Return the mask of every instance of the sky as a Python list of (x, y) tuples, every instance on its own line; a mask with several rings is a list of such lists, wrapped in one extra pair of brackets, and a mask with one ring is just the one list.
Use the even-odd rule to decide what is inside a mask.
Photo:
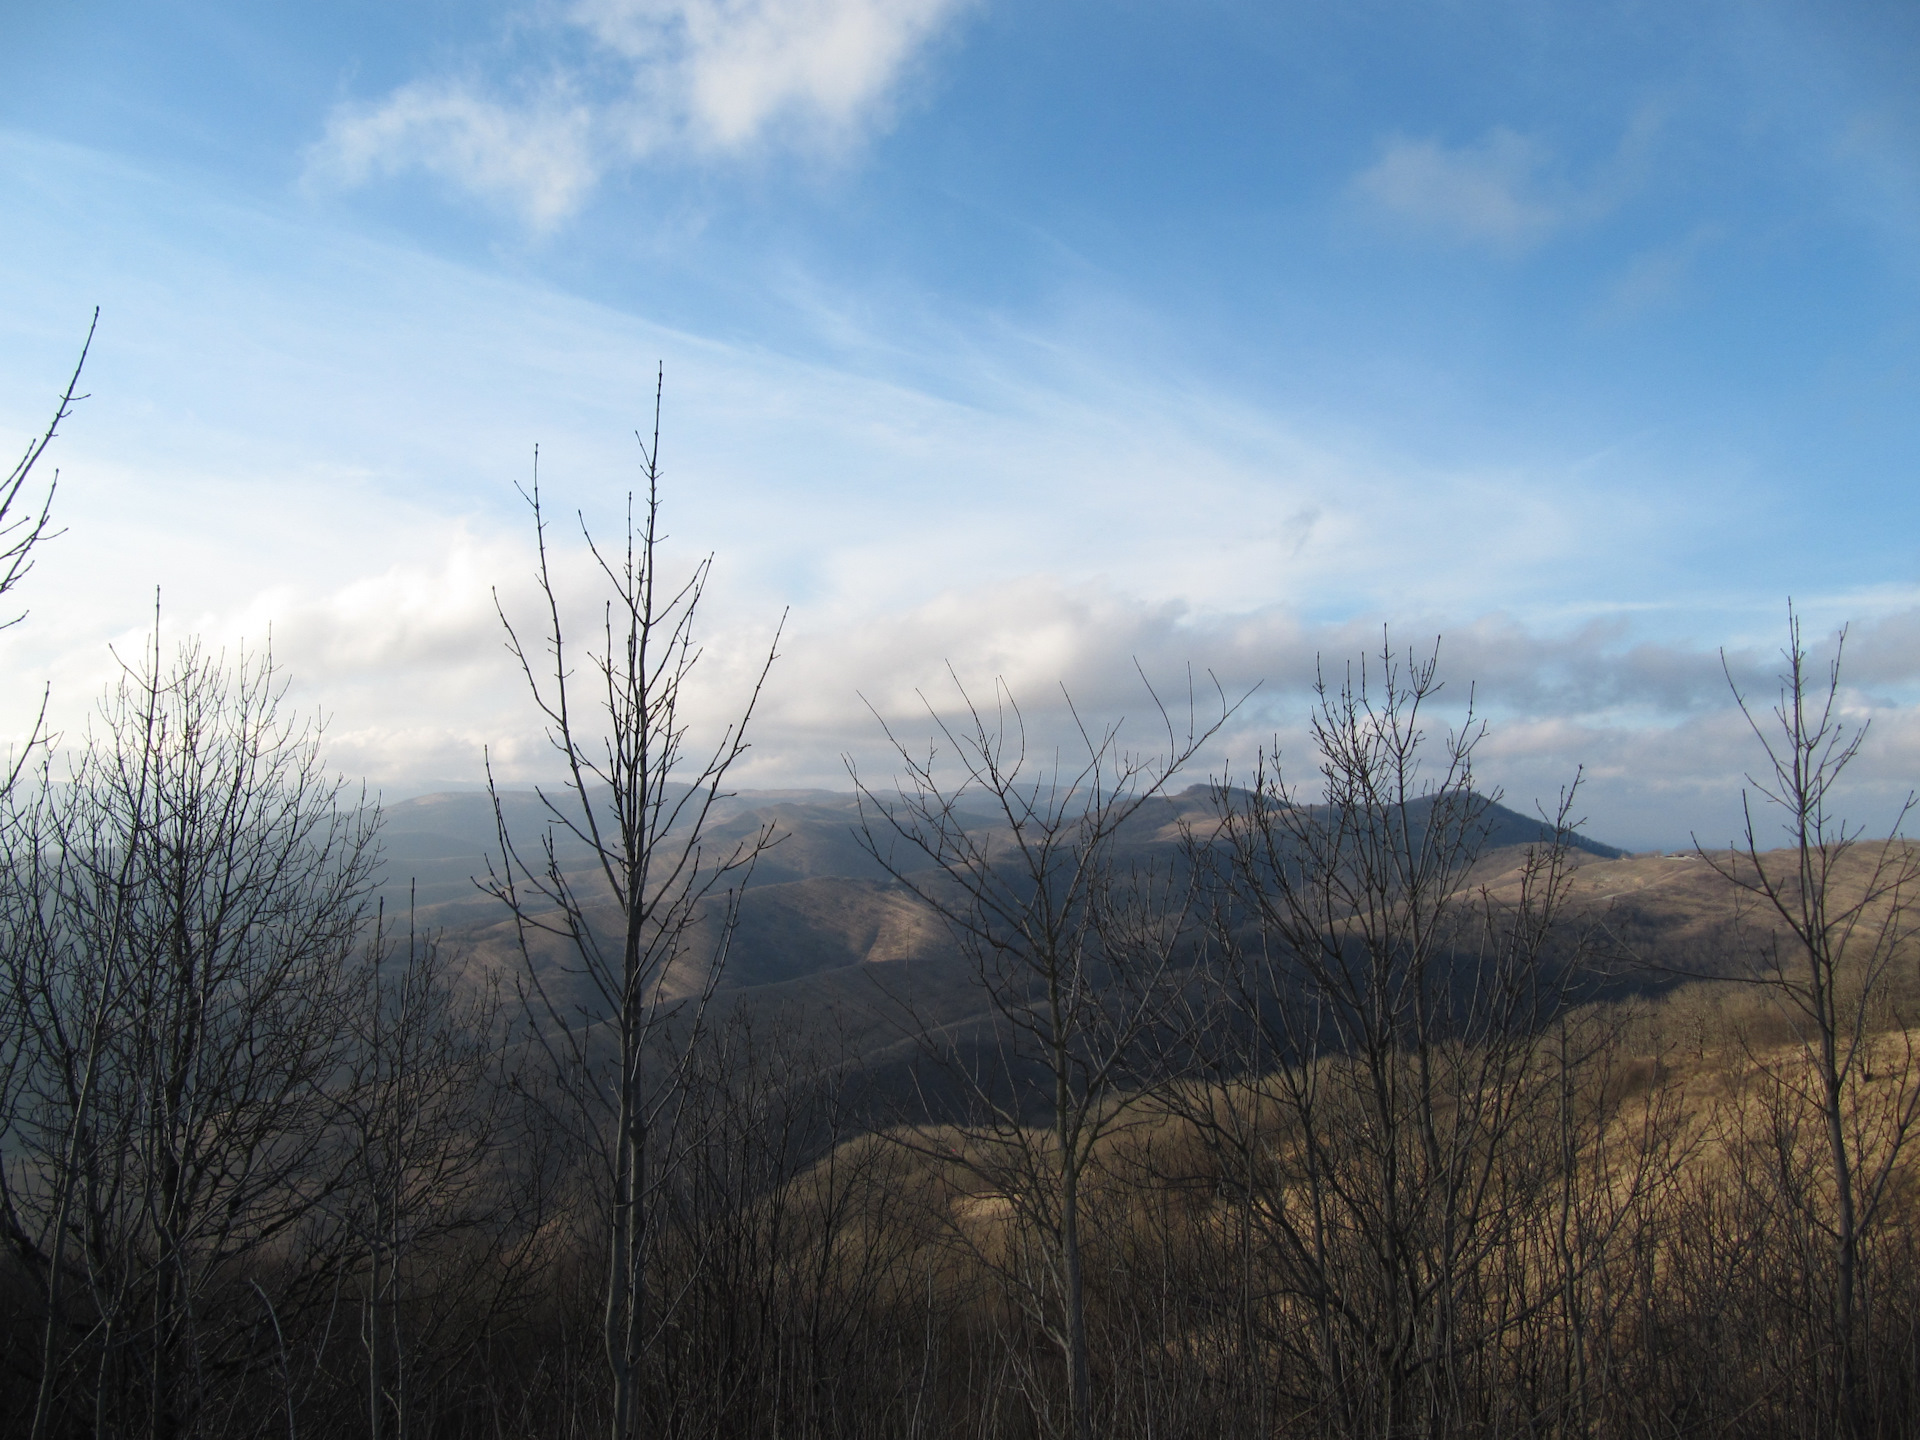
[(494, 609), (530, 615), (531, 525), (519, 491), (540, 467), (568, 613), (590, 619), (596, 597), (577, 527), (617, 536), (661, 366), (668, 568), (714, 555), (695, 708), (707, 725), (730, 714), (787, 615), (741, 784), (840, 786), (889, 774), (884, 730), (920, 737), (959, 694), (1015, 696), (1037, 755), (1071, 743), (1066, 702), (1151, 749), (1154, 699), (1248, 695), (1189, 775), (1244, 773), (1266, 746), (1311, 789), (1310, 683), (1371, 652), (1440, 652), (1443, 724), (1469, 701), (1488, 725), (1477, 774), (1527, 810), (1578, 776), (1590, 833), (1638, 849), (1727, 840), (1758, 751), (1728, 684), (1769, 705), (1791, 598), (1822, 656), (1844, 624), (1843, 714), (1871, 728), (1844, 794), (1852, 818), (1883, 834), (1920, 769), (1920, 12), (1880, 0), (1169, 2), (1162, 0), (391, 0), (280, 8), (209, 0), (0, 0), (0, 440), (18, 453), (47, 420), (98, 306), (86, 393), (53, 448), (62, 534), (15, 597), (28, 617), (0, 635), (0, 732), (23, 737), (44, 686), (64, 744), (81, 744), (95, 699), (150, 625), (233, 652), (269, 645), (337, 768), (393, 797), (477, 782), (485, 755), (518, 782), (553, 771)]

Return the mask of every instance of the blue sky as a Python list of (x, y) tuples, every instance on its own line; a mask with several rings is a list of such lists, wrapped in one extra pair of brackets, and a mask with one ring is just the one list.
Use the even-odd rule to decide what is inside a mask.
[(714, 549), (712, 702), (717, 712), (784, 605), (794, 614), (749, 780), (834, 783), (842, 751), (873, 753), (861, 694), (899, 715), (952, 664), (975, 685), (1005, 674), (1046, 729), (1055, 681), (1111, 712), (1138, 705), (1133, 660), (1164, 680), (1189, 664), (1262, 689), (1211, 763), (1245, 759), (1273, 731), (1294, 746), (1313, 657), (1352, 654), (1384, 625), (1411, 644), (1442, 634), (1446, 669), (1495, 721), (1485, 767), (1523, 805), (1586, 764), (1594, 831), (1639, 846), (1725, 833), (1745, 757), (1716, 651), (1763, 693), (1789, 593), (1821, 631), (1852, 621), (1849, 713), (1875, 722), (1857, 800), (1869, 821), (1910, 784), (1920, 752), (1920, 486), (1920, 12), (1892, 3), (1001, 4), (1001, 0), (537, 0), (524, 4), (8, 3), (0, 7), (0, 437), (18, 445), (44, 414), (95, 303), (103, 315), (85, 403), (59, 446), (67, 533), (32, 577), (30, 620), (0, 638), (8, 675), (49, 681), (70, 734), (160, 585), (171, 629), (275, 646), (305, 702), (325, 707), (335, 762), (396, 792), (474, 779), (484, 743), (520, 774), (539, 773), (538, 740), (497, 648), (489, 589), (522, 596), (528, 556), (515, 494), (538, 441), (548, 491), (604, 524), (616, 514), (656, 361), (667, 364), (670, 501), (681, 557)]

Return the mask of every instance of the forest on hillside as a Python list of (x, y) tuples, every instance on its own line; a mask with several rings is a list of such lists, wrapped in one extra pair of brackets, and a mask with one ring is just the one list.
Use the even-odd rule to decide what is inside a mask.
[[(1504, 810), (1473, 764), (1483, 727), (1436, 717), (1437, 661), (1392, 647), (1328, 672), (1311, 719), (1317, 768), (1299, 777), (1268, 754), (1230, 785), (1188, 773), (1234, 697), (1159, 702), (1145, 743), (1086, 716), (1078, 752), (1029, 754), (1014, 700), (997, 686), (900, 735), (894, 772), (860, 776), (838, 819), (795, 840), (868, 867), (806, 874), (809, 936), (865, 914), (858, 964), (800, 963), (801, 902), (768, 895), (789, 829), (731, 793), (754, 702), (720, 735), (694, 735), (681, 712), (703, 580), (654, 575), (658, 480), (649, 456), (633, 534), (600, 551), (610, 620), (575, 646), (557, 604), (507, 632), (566, 779), (536, 800), (490, 797), (491, 853), (455, 923), (402, 895), (406, 854), (382, 855), (381, 815), (330, 773), (270, 658), (161, 646), (130, 662), (86, 745), (57, 761), (43, 744), (16, 756), (0, 817), (0, 1421), (20, 1436), (727, 1437), (1908, 1436), (1920, 1411), (1918, 848), (1847, 826), (1831, 797), (1860, 743), (1794, 627), (1778, 696), (1750, 702), (1756, 782), (1744, 844), (1683, 859), (1623, 857), (1578, 835), (1577, 788), (1534, 820)], [(33, 449), (0, 494), (14, 591), (47, 528)]]

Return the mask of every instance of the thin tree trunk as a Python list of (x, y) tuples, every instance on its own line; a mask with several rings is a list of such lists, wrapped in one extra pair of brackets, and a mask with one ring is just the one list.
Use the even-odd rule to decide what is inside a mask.
[(605, 1340), (613, 1389), (612, 1440), (631, 1440), (636, 1433), (634, 1385), (638, 1256), (635, 1243), (638, 1191), (635, 1098), (633, 1091), (632, 1041), (630, 1037), (623, 1046), (621, 1095), (617, 1119), (618, 1131), (610, 1245), (610, 1270), (605, 1313)]
[(1074, 1440), (1092, 1440), (1092, 1390), (1085, 1311), (1083, 1259), (1081, 1251), (1079, 1216), (1080, 1165), (1076, 1157), (1065, 1158), (1062, 1189), (1061, 1240), (1064, 1276), (1064, 1296), (1069, 1372), (1069, 1401)]
[(1836, 1209), (1834, 1245), (1835, 1257), (1835, 1281), (1833, 1303), (1834, 1388), (1833, 1420), (1837, 1434), (1850, 1438), (1859, 1434), (1861, 1417), (1858, 1401), (1854, 1335), (1858, 1240), (1852, 1164), (1844, 1128), (1842, 1083), (1835, 1062), (1833, 1033), (1830, 1025), (1823, 1036), (1824, 1083), (1823, 1111), (1834, 1174)]

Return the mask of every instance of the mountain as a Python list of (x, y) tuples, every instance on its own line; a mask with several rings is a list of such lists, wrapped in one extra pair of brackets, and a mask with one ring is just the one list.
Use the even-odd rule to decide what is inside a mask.
[[(884, 965), (900, 976), (958, 964), (958, 952), (943, 926), (887, 867), (909, 875), (931, 863), (896, 837), (890, 845), (884, 825), (868, 806), (883, 865), (863, 838), (861, 803), (853, 793), (804, 790), (738, 793), (719, 802), (708, 825), (709, 853), (720, 853), (770, 827), (778, 838), (749, 874), (722, 980), (729, 991), (775, 988), (761, 1000), (811, 1004), (811, 992), (843, 998), (861, 970)], [(517, 966), (514, 932), (501, 902), (481, 890), (489, 875), (502, 873), (494, 802), (482, 792), (423, 795), (384, 809), (382, 898), (390, 916), (414, 906), (416, 926), (441, 931), (447, 943), (484, 965)], [(1122, 833), (1123, 848), (1134, 859), (1163, 865), (1176, 863), (1185, 834), (1208, 835), (1217, 822), (1213, 789), (1199, 784), (1144, 805)], [(1549, 825), (1491, 804), (1484, 816), (1483, 868), (1510, 868), (1515, 848), (1551, 836)], [(539, 864), (551, 818), (538, 794), (507, 790), (499, 795), (500, 816), (521, 854)], [(605, 933), (617, 931), (619, 917), (598, 901), (589, 848), (561, 828), (553, 831), (555, 856), (589, 899), (588, 920)], [(706, 979), (704, 965), (718, 935), (711, 916), (679, 983), (694, 990)], [(1576, 836), (1581, 860), (1615, 859), (1622, 851)], [(984, 811), (967, 815), (968, 825), (990, 838), (1005, 825)], [(536, 961), (563, 970), (564, 957), (550, 940), (536, 942)]]
[[(717, 806), (707, 835), (721, 849), (773, 826), (779, 841), (758, 861), (740, 898), (738, 920), (716, 994), (717, 1010), (751, 1023), (754, 1033), (796, 1037), (825, 1063), (859, 1076), (877, 1107), (873, 1122), (940, 1112), (939, 1078), (924, 1067), (924, 1035), (935, 1033), (962, 1053), (999, 1053), (1004, 1027), (947, 929), (863, 843), (861, 806), (854, 795), (824, 791), (738, 793)], [(1682, 855), (1633, 855), (1578, 837), (1569, 856), (1564, 915), (1550, 959), (1579, 947), (1587, 963), (1584, 994), (1596, 999), (1668, 991), (1696, 977), (1732, 974), (1752, 965), (1768, 939), (1763, 915), (1736, 908), (1735, 893), (1709, 860)], [(386, 810), (384, 901), (391, 916), (414, 900), (417, 927), (435, 930), (467, 973), (520, 974), (525, 962), (502, 904), (479, 890), (498, 842), (493, 806), (485, 795), (426, 795)], [(1218, 823), (1211, 791), (1195, 787), (1144, 806), (1119, 837), (1126, 858), (1163, 867), (1178, 864), (1185, 836), (1207, 837)], [(1496, 805), (1485, 810), (1483, 847), (1468, 882), (1498, 902), (1518, 898), (1530, 845), (1552, 833), (1545, 823)], [(534, 935), (529, 950), (550, 999), (568, 1015), (604, 1014), (605, 1003), (585, 986), (562, 945), (551, 936)], [(670, 988), (693, 995), (704, 988), (722, 936), (716, 913), (707, 913)], [(542, 854), (546, 814), (530, 792), (507, 792), (499, 799), (509, 832), (531, 857)], [(598, 885), (586, 846), (562, 833), (553, 853), (590, 898)], [(881, 853), (919, 884), (935, 879), (924, 857), (899, 844)], [(620, 917), (591, 897), (586, 918), (607, 939), (620, 933)], [(968, 828), (991, 840), (996, 817), (981, 811), (967, 815)]]

